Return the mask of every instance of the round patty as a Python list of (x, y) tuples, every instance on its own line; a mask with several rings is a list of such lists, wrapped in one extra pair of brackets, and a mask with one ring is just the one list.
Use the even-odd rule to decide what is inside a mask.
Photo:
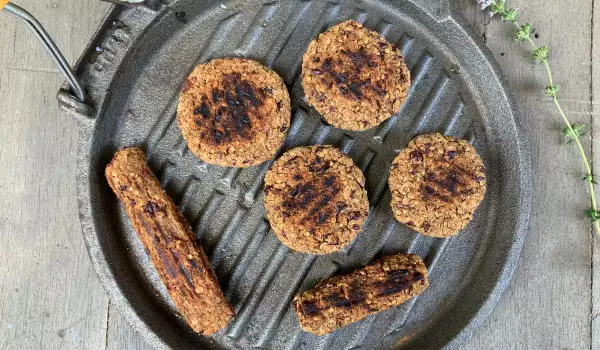
[(364, 130), (376, 126), (399, 111), (407, 96), (410, 88), (410, 73), (399, 50), (388, 42), (376, 32), (364, 28), (360, 23), (350, 20), (332, 27), (312, 41), (303, 57), (302, 70), (302, 83), (307, 101), (332, 125), (339, 128), (353, 130)]
[(272, 158), (284, 142), (291, 120), (290, 98), (284, 82), (276, 73), (251, 60), (235, 58), (214, 59), (207, 63), (197, 66), (187, 80), (181, 92), (177, 115), (180, 128), (189, 148), (197, 157), (206, 162), (223, 166), (246, 167), (259, 164)]
[(289, 151), (276, 161), (267, 173), (265, 178), (264, 201), (268, 218), (275, 234), (286, 246), (297, 251), (315, 254), (324, 254), (337, 251), (350, 243), (362, 229), (363, 225), (369, 214), (369, 204), (365, 187), (365, 179), (360, 169), (356, 167), (351, 159), (332, 146), (298, 147)]
[(453, 236), (470, 222), (476, 209), (484, 197), (486, 189), (486, 175), (483, 163), (473, 147), (466, 141), (436, 133), (418, 136), (394, 159), (390, 173), (389, 184), (392, 195), (391, 203), (393, 212), (398, 220), (421, 234), (437, 237), (446, 237)]

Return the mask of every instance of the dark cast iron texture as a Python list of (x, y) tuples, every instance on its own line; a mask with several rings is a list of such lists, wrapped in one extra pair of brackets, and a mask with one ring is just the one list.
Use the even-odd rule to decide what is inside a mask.
[[(94, 267), (111, 300), (136, 331), (153, 347), (184, 349), (212, 347), (217, 348), (331, 349), (374, 348), (420, 349), (457, 348), (487, 316), (511, 277), (528, 227), (531, 192), (531, 168), (527, 141), (521, 130), (516, 104), (496, 62), (450, 0), (230, 1), (165, 0), (146, 6), (114, 6), (75, 68), (86, 92), (88, 104), (81, 103), (64, 88), (58, 94), (60, 108), (77, 119), (80, 128), (77, 174), (80, 218), (85, 241)], [(302, 145), (333, 144), (349, 154), (365, 174), (372, 212), (364, 230), (350, 246), (338, 253), (319, 257), (292, 252), (281, 244), (270, 231), (262, 201), (262, 181), (270, 162), (244, 170), (208, 165), (198, 160), (187, 148), (175, 120), (179, 89), (194, 66), (216, 57), (250, 57), (277, 71), (287, 83), (293, 100), (293, 119), (284, 149)], [(209, 338), (192, 333), (179, 317), (124, 212), (104, 178), (104, 168), (118, 148), (136, 145), (146, 149), (149, 163), (194, 229), (238, 315), (225, 330)], [(349, 132), (328, 126), (305, 101), (299, 78), (302, 55), (312, 39), (330, 26), (352, 18), (377, 31), (402, 50), (413, 78), (413, 87), (401, 112), (380, 126), (364, 132)], [(417, 134), (436, 131), (470, 140), (480, 154), (488, 170), (488, 192), (469, 227), (452, 239), (438, 239), (421, 236), (395, 221), (389, 204), (388, 173), (393, 158)], [(335, 274), (347, 272), (381, 256), (398, 252), (410, 252), (422, 256), (431, 272), (431, 288), (409, 302), (322, 337), (302, 332), (290, 304), (294, 295)]]

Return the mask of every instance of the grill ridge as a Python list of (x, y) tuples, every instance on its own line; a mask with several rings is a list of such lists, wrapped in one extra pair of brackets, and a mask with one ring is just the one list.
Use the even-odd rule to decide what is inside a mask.
[(234, 214), (229, 222), (226, 226), (225, 230), (221, 233), (219, 238), (213, 249), (211, 250), (207, 248), (207, 251), (212, 251), (210, 260), (211, 264), (216, 271), (218, 271), (221, 263), (224, 258), (223, 254), (226, 254), (225, 247), (228, 243), (231, 237), (234, 233), (247, 213), (247, 211), (243, 208), (237, 208)]
[(289, 288), (284, 298), (280, 299), (285, 301), (280, 304), (277, 310), (272, 313), (273, 317), (268, 321), (266, 327), (260, 329), (258, 334), (260, 335), (258, 341), (254, 344), (260, 347), (265, 345), (272, 336), (273, 334), (272, 330), (278, 327), (279, 322), (282, 318), (285, 311), (290, 309), (290, 304), (296, 292), (296, 291), (305, 279), (308, 274), (313, 263), (316, 259), (316, 256), (310, 255), (306, 255), (302, 265), (298, 270), (301, 271), (296, 281), (292, 284), (292, 288)]
[(198, 212), (194, 221), (192, 221), (193, 224), (191, 225), (196, 233), (200, 232), (203, 226), (206, 226), (206, 221), (213, 215), (217, 208), (224, 199), (224, 194), (220, 192), (215, 189), (212, 193), (207, 201), (204, 205), (202, 209)]
[[(146, 147), (147, 153), (151, 156), (159, 152), (153, 152), (157, 146), (165, 137), (169, 129), (176, 119), (176, 112), (178, 100), (178, 96), (174, 96), (170, 102), (160, 115), (160, 116), (152, 127), (149, 133), (148, 141), (146, 143)], [(169, 118), (166, 123), (164, 120), (166, 116)]]
[(276, 39), (271, 47), (270, 52), (267, 56), (265, 60), (265, 65), (271, 69), (276, 61), (279, 57), (289, 39), (298, 26), (300, 20), (310, 8), (312, 2), (297, 2), (298, 6), (294, 8), (292, 12), (287, 16), (286, 21), (287, 25), (284, 25), (284, 29), (281, 31), (281, 35)]
[(259, 223), (252, 236), (248, 240), (244, 247), (242, 254), (240, 254), (234, 264), (234, 270), (231, 272), (230, 277), (226, 284), (221, 286), (226, 290), (233, 288), (238, 284), (239, 280), (246, 270), (247, 269), (253, 254), (258, 248), (264, 240), (267, 234), (269, 234), (270, 228), (268, 223), (264, 220)]
[(250, 51), (254, 48), (256, 43), (265, 32), (265, 23), (267, 24), (273, 17), (276, 12), (279, 8), (279, 3), (277, 2), (264, 3), (254, 18), (251, 26), (253, 29), (247, 32), (241, 42), (242, 46), (238, 47), (235, 51), (236, 55), (245, 57), (249, 55)]
[(193, 196), (198, 190), (198, 184), (200, 184), (201, 180), (193, 175), (188, 178), (183, 187), (181, 191), (181, 195), (179, 197), (180, 201), (176, 203), (178, 207), (187, 219), (189, 212), (189, 205)]
[(275, 253), (272, 257), (268, 266), (264, 269), (262, 274), (258, 277), (258, 283), (254, 284), (251, 292), (248, 296), (245, 301), (241, 303), (241, 307), (237, 316), (232, 322), (227, 335), (235, 339), (238, 339), (247, 324), (248, 320), (256, 309), (263, 298), (270, 284), (275, 277), (283, 262), (289, 254), (289, 249), (279, 243), (279, 246)]
[(465, 104), (461, 97), (459, 97), (459, 98), (455, 104), (454, 108), (452, 110), (452, 115), (451, 119), (447, 122), (445, 127), (444, 130), (444, 135), (452, 135), (453, 129), (458, 120), (462, 117)]

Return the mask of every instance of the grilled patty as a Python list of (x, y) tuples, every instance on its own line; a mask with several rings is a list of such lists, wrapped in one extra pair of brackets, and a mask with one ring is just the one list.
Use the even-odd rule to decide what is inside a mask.
[(298, 147), (289, 151), (276, 161), (265, 176), (264, 202), (268, 218), (275, 234), (289, 248), (305, 253), (324, 254), (339, 250), (351, 242), (361, 230), (369, 212), (369, 205), (365, 188), (365, 179), (360, 169), (356, 167), (351, 159), (332, 146)]
[(200, 246), (196, 246), (196, 236), (172, 200), (161, 187), (158, 180), (147, 165), (144, 151), (138, 148), (127, 148), (117, 152), (105, 171), (107, 181), (123, 205), (126, 212), (151, 259), (159, 275), (180, 313), (195, 332), (208, 335), (214, 333), (227, 325), (234, 315), (234, 311), (225, 298), (207, 257)]
[(284, 142), (290, 123), (291, 114), (289, 94), (283, 81), (277, 74), (254, 61), (236, 58), (214, 59), (197, 67), (187, 79), (181, 92), (177, 115), (180, 128), (189, 148), (197, 157), (206, 162), (223, 166), (246, 167), (259, 164), (272, 158)]
[(312, 289), (296, 296), (293, 305), (303, 330), (318, 335), (323, 335), (373, 314), (401, 304), (425, 290), (429, 285), (427, 269), (419, 256), (410, 254), (399, 254), (385, 257), (367, 266), (346, 275), (337, 276), (321, 282)]
[(417, 136), (394, 160), (390, 173), (389, 184), (392, 195), (391, 205), (396, 218), (404, 224), (422, 234), (437, 237), (448, 237), (456, 234), (470, 222), (476, 209), (484, 197), (486, 189), (486, 177), (484, 164), (473, 147), (466, 141), (436, 133)]
[(376, 126), (399, 111), (407, 96), (410, 86), (410, 73), (399, 50), (388, 42), (378, 33), (364, 28), (360, 23), (350, 20), (332, 27), (312, 41), (303, 57), (302, 70), (302, 83), (307, 101), (322, 115), (327, 122), (336, 127), (351, 130), (364, 130)]

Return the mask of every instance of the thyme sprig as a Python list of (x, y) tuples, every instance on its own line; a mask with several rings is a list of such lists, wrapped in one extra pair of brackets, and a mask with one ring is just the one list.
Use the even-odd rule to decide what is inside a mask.
[(543, 88), (544, 93), (552, 100), (565, 124), (563, 131), (566, 140), (566, 144), (576, 144), (585, 167), (586, 173), (582, 179), (588, 183), (591, 203), (591, 208), (585, 212), (595, 226), (596, 233), (600, 235), (600, 211), (598, 208), (593, 185), (597, 184), (587, 156), (581, 143), (581, 138), (590, 131), (585, 125), (577, 124), (571, 124), (564, 111), (558, 98), (560, 86), (555, 84), (549, 62), (550, 47), (546, 46), (538, 46), (531, 37), (534, 30), (532, 24), (528, 23), (521, 25), (517, 20), (519, 9), (506, 7), (506, 0), (476, 0), (481, 6), (482, 10), (489, 11), (490, 18), (496, 16), (501, 17), (503, 21), (510, 23), (516, 28), (514, 38), (517, 42), (527, 42), (532, 50), (532, 61), (543, 65), (547, 72), (549, 84)]

